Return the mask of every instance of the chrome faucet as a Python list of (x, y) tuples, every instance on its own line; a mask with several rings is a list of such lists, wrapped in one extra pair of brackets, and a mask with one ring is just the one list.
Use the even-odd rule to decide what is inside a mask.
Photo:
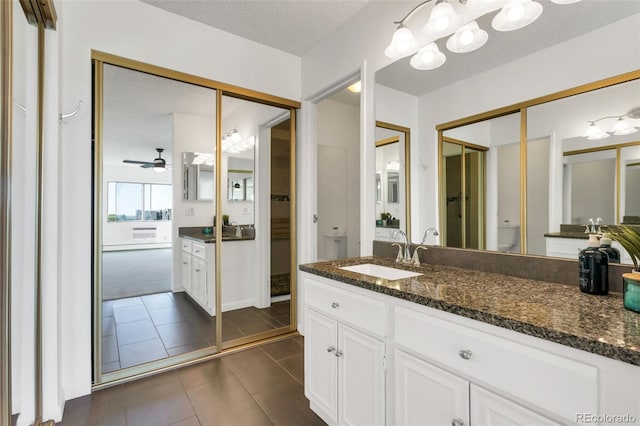
[(400, 252), (395, 262), (411, 263), (412, 261), (410, 253), (410, 249), (409, 245), (410, 245), (408, 237), (404, 231), (402, 230), (394, 231), (393, 238), (395, 238), (399, 235), (402, 235), (404, 238), (404, 256), (400, 258)]
[(432, 232), (434, 237), (440, 236), (439, 235), (439, 233), (437, 229), (432, 227), (429, 227), (425, 232), (422, 239), (421, 244), (425, 244), (427, 240), (429, 233), (431, 233)]

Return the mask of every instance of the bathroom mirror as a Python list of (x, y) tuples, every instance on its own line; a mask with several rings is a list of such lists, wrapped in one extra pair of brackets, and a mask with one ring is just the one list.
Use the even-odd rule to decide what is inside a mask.
[(376, 239), (383, 240), (393, 239), (396, 231), (401, 230), (410, 235), (410, 218), (409, 183), (410, 179), (409, 160), (409, 140), (410, 130), (404, 127), (382, 122), (376, 122), (376, 148), (375, 152), (376, 166), (375, 182), (376, 216)]
[(231, 157), (230, 155), (227, 159), (228, 170), (227, 168), (227, 183), (228, 195), (227, 199), (230, 201), (245, 201), (252, 202), (254, 199), (254, 193), (253, 170), (254, 165), (253, 158)]
[(183, 199), (191, 201), (206, 201), (210, 202), (213, 200), (215, 184), (215, 172), (214, 168), (215, 160), (215, 155), (210, 153), (188, 152), (182, 152), (183, 181)]

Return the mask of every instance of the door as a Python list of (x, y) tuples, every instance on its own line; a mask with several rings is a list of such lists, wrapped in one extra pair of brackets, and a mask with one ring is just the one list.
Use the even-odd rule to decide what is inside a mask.
[[(401, 351), (395, 351), (395, 397), (394, 407), (395, 411), (393, 424), (400, 425), (418, 425), (423, 426), (454, 425), (458, 426), (469, 425), (469, 382), (408, 354)], [(481, 422), (477, 425), (493, 424)]]
[(305, 331), (305, 396), (328, 416), (333, 423), (337, 422), (338, 414), (338, 389), (337, 346), (337, 339), (338, 327), (337, 322), (311, 310), (306, 310)]
[(558, 426), (560, 423), (555, 422), (529, 409), (505, 399), (474, 384), (471, 384), (470, 389), (471, 411), (471, 421), (473, 425), (510, 426), (526, 425), (549, 426)]
[(192, 257), (191, 260), (192, 265), (191, 272), (191, 285), (193, 294), (198, 300), (201, 303), (208, 306), (207, 299), (207, 262), (197, 257)]
[(383, 425), (385, 421), (385, 379), (383, 362), (385, 352), (383, 342), (341, 324), (338, 328), (338, 349), (337, 353), (339, 386), (338, 398), (339, 425)]

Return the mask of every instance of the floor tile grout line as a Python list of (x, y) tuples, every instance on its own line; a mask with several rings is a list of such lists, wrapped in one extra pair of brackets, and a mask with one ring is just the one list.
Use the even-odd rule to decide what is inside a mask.
[[(288, 374), (296, 381), (301, 384), (304, 385), (301, 381), (285, 368), (281, 365), (279, 361), (278, 361), (267, 353), (263, 348), (263, 347), (267, 345), (263, 345), (259, 347), (266, 355), (269, 358), (273, 361), (283, 370)], [(277, 343), (288, 340), (288, 339), (284, 339), (282, 340), (274, 343)], [(294, 339), (294, 337), (291, 337), (290, 339)], [(286, 357), (284, 358), (288, 358), (290, 357)]]

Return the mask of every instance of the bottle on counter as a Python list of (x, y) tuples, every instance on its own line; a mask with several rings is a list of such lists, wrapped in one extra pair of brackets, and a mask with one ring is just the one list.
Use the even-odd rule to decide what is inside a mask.
[(620, 263), (620, 251), (612, 246), (612, 241), (610, 233), (603, 233), (603, 234), (600, 240), (600, 249), (606, 252), (608, 256), (609, 263)]
[(607, 252), (600, 249), (600, 243), (596, 234), (590, 234), (588, 243), (588, 247), (580, 251), (578, 259), (579, 261), (579, 286), (581, 291), (589, 294), (604, 295), (608, 294), (609, 283), (608, 282), (608, 266), (609, 260)]

